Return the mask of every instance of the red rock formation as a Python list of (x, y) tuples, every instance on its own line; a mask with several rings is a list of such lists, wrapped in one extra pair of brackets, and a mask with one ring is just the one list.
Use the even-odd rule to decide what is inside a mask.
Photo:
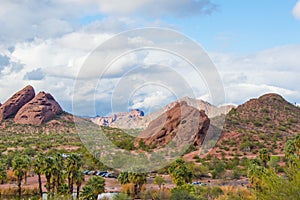
[(177, 103), (172, 108), (151, 122), (150, 123), (146, 130), (140, 133), (138, 137), (135, 141), (135, 146), (138, 147), (141, 140), (145, 145), (150, 146), (161, 147), (168, 144), (171, 140), (178, 145), (186, 143), (197, 145), (201, 145), (207, 133), (210, 123), (209, 119), (203, 110), (201, 111), (193, 107), (187, 105), (185, 101)]
[(51, 94), (43, 92), (40, 92), (29, 102), (20, 109), (16, 115), (14, 119), (16, 123), (25, 124), (41, 125), (41, 124), (51, 120), (55, 117), (55, 115), (59, 114), (63, 111), (62, 110), (60, 106), (55, 100)]
[(16, 93), (2, 105), (1, 104), (0, 111), (0, 121), (12, 117), (17, 113), (19, 109), (27, 103), (34, 98), (35, 94), (34, 89), (32, 86), (27, 86), (24, 88)]

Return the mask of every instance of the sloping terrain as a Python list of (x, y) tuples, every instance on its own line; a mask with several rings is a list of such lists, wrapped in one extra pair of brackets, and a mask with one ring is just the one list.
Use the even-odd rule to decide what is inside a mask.
[(231, 156), (236, 155), (246, 155), (257, 154), (258, 150), (262, 148), (267, 148), (274, 154), (283, 154), (285, 143), (288, 139), (293, 137), (300, 132), (300, 109), (287, 101), (284, 98), (277, 94), (266, 94), (256, 99), (252, 99), (232, 110), (227, 114), (223, 130), (217, 145), (211, 153), (211, 154), (221, 156), (227, 155)]

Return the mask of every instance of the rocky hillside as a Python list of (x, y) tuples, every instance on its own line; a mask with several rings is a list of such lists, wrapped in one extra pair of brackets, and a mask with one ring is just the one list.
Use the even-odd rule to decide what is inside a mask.
[[(190, 98), (189, 97), (185, 97), (169, 104), (157, 111), (149, 114), (145, 116), (143, 112), (139, 110), (134, 110), (128, 113), (120, 113), (114, 114), (109, 117), (102, 117), (90, 118), (93, 122), (101, 126), (108, 126), (116, 128), (127, 129), (145, 129), (149, 124), (153, 120), (154, 120), (161, 115), (171, 109), (179, 102), (185, 101), (188, 105), (193, 107), (199, 110), (204, 110), (210, 119), (211, 118), (225, 114), (227, 114), (235, 106), (229, 105), (217, 107), (209, 103), (202, 100)], [(130, 114), (133, 112), (137, 114), (134, 115)]]
[(275, 94), (267, 94), (256, 99), (252, 99), (232, 110), (227, 115), (223, 131), (217, 145), (211, 153), (215, 155), (247, 155), (256, 154), (258, 150), (264, 147), (269, 149), (275, 154), (282, 154), (286, 140), (294, 136), (298, 133), (300, 133), (300, 109), (287, 101), (279, 95)]
[[(31, 133), (43, 131), (44, 132), (75, 132), (75, 126), (73, 120), (73, 116), (69, 114), (64, 112), (60, 106), (51, 94), (44, 92), (39, 92), (36, 96), (33, 86), (27, 86), (16, 93), (0, 106), (0, 127), (1, 131), (16, 132), (31, 132)], [(25, 127), (22, 125), (28, 125)]]
[(151, 146), (154, 148), (158, 147), (162, 147), (168, 144), (172, 141), (178, 146), (185, 143), (188, 144), (193, 144), (197, 146), (201, 145), (207, 133), (210, 123), (210, 121), (204, 110), (199, 110), (189, 105), (184, 101), (175, 104), (172, 108), (161, 115), (150, 123), (146, 130), (145, 130), (140, 133), (135, 141), (135, 146), (138, 147), (142, 144), (147, 146)]

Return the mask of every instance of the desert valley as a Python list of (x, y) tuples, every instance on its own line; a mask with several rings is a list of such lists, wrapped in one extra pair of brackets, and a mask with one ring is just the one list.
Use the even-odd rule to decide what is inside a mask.
[[(270, 199), (275, 195), (281, 200), (290, 195), (289, 199), (297, 199), (300, 179), (299, 167), (300, 137), (300, 108), (288, 102), (278, 94), (266, 94), (256, 99), (252, 99), (236, 107), (232, 105), (217, 107), (201, 100), (192, 99), (187, 97), (171, 103), (153, 113), (144, 116), (143, 110), (133, 110), (127, 113), (116, 113), (108, 117), (81, 118), (63, 111), (59, 104), (52, 95), (46, 92), (36, 93), (32, 86), (27, 86), (2, 103), (0, 109), (0, 153), (0, 198), (5, 199), (40, 199), (47, 194), (48, 199), (183, 199)], [(147, 168), (146, 171), (134, 169), (122, 170), (128, 163), (127, 157), (111, 156), (112, 165), (102, 161), (88, 146), (88, 142), (99, 140), (97, 134), (101, 134), (117, 148), (135, 155), (151, 155), (163, 149), (168, 149), (170, 155), (160, 158), (161, 167)], [(102, 133), (94, 132), (90, 141), (83, 138), (77, 126), (82, 123), (87, 124), (86, 134), (99, 128)], [(176, 151), (182, 144), (186, 144), (183, 151)], [(108, 151), (99, 147), (98, 151)], [(153, 158), (152, 162), (159, 162)], [(167, 159), (173, 154), (172, 159)]]

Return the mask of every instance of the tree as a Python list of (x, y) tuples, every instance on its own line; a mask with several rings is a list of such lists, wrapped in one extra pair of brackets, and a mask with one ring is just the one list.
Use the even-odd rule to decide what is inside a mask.
[(192, 176), (193, 178), (193, 173), (189, 170), (185, 163), (185, 162), (181, 157), (171, 164), (171, 165), (168, 169), (168, 171), (172, 178), (172, 181), (178, 186), (191, 182)]
[(83, 198), (81, 199), (92, 200), (96, 199), (94, 195), (93, 188), (91, 186), (87, 185), (83, 187), (83, 190), (81, 194), (79, 195)]
[(293, 141), (287, 142), (285, 149), (286, 152), (287, 164), (284, 168), (285, 174), (284, 176), (281, 176), (276, 173), (276, 171), (271, 168), (266, 168), (259, 166), (256, 162), (255, 164), (251, 164), (248, 170), (248, 176), (250, 180), (252, 187), (257, 199), (273, 200), (276, 199), (300, 199), (300, 195), (299, 191), (300, 185), (300, 160), (297, 155), (297, 151), (293, 151), (297, 148), (295, 142), (298, 138)]
[(147, 175), (140, 169), (133, 169), (129, 172), (123, 172), (119, 174), (118, 180), (122, 186), (126, 184), (131, 183), (134, 185), (134, 194), (135, 196), (139, 194), (141, 190), (143, 185), (146, 183), (147, 179), (146, 180)]
[(80, 196), (84, 199), (87, 199), (92, 200), (97, 199), (97, 196), (105, 191), (105, 182), (104, 178), (97, 176), (93, 176), (87, 183), (83, 188), (83, 190)]
[(270, 159), (270, 155), (269, 151), (265, 148), (261, 149), (259, 152), (259, 156), (258, 156), (260, 160), (265, 168), (267, 167), (267, 164)]
[(14, 173), (17, 178), (18, 193), (19, 199), (21, 196), (21, 186), (23, 178), (26, 173), (27, 166), (25, 165), (27, 164), (25, 160), (21, 157), (20, 156), (16, 156), (12, 161), (12, 166)]
[(53, 170), (52, 166), (54, 165), (54, 162), (52, 157), (50, 156), (48, 156), (43, 159), (43, 167), (42, 171), (44, 175), (45, 173), (46, 181), (47, 181), (45, 186), (49, 195), (50, 191), (51, 193), (51, 178), (53, 173), (52, 169)]
[(124, 184), (130, 183), (129, 177), (129, 173), (127, 172), (121, 172), (118, 177), (118, 180), (121, 185), (126, 185)]
[(166, 183), (166, 180), (164, 178), (160, 176), (156, 176), (154, 179), (154, 183), (158, 185), (160, 190), (161, 190), (161, 188), (162, 184)]
[(142, 189), (142, 187), (146, 182), (147, 181), (146, 177), (147, 177), (146, 173), (142, 172), (139, 170), (137, 171), (133, 171), (129, 172), (129, 179), (130, 183), (133, 183), (134, 185), (134, 193), (136, 197), (141, 191)]
[(73, 192), (74, 176), (74, 175), (77, 171), (77, 170), (81, 168), (82, 164), (81, 158), (76, 154), (70, 154), (66, 159), (66, 168), (68, 181), (68, 185), (70, 190), (70, 194), (74, 193)]
[(52, 188), (55, 189), (56, 192), (58, 192), (58, 188), (60, 187), (62, 182), (63, 182), (63, 177), (64, 165), (64, 161), (62, 155), (60, 153), (56, 153), (53, 157), (52, 175)]
[(30, 160), (29, 156), (25, 155), (24, 157), (23, 155), (23, 159), (25, 163), (24, 166), (25, 172), (24, 177), (25, 183), (23, 184), (27, 185), (27, 177), (29, 170), (30, 172), (31, 166), (31, 158)]
[(76, 171), (76, 173), (74, 173), (74, 179), (76, 186), (76, 196), (78, 200), (79, 198), (79, 196), (80, 188), (85, 179), (85, 176), (83, 172), (79, 169), (79, 170)]
[(42, 197), (43, 192), (42, 190), (42, 186), (41, 175), (43, 172), (44, 157), (42, 153), (40, 152), (35, 159), (33, 163), (33, 167), (34, 171), (38, 176), (38, 180), (39, 188), (40, 196)]

